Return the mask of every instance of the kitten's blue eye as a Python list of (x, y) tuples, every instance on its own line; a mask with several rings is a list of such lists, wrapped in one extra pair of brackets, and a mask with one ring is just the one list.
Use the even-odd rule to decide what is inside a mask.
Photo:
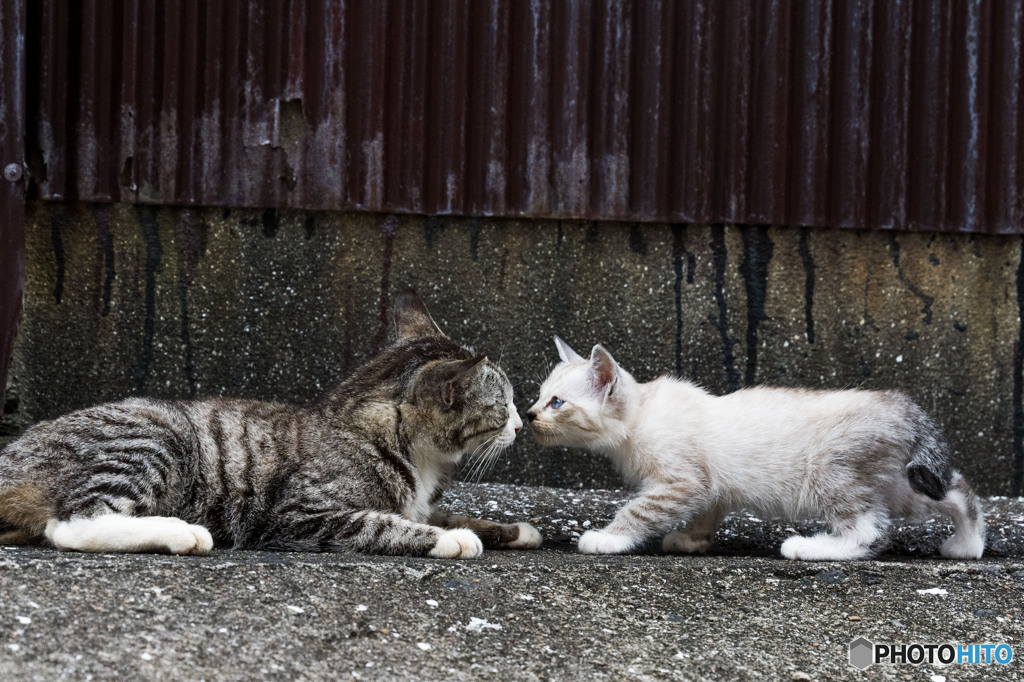
[(564, 404), (563, 400), (557, 397), (553, 397), (550, 403), (552, 409), (558, 409)]

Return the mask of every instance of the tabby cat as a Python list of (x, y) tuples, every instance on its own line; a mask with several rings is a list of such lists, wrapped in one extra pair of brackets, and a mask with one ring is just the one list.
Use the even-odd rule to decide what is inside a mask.
[(789, 559), (836, 560), (868, 558), (885, 546), (890, 517), (939, 512), (952, 517), (955, 533), (941, 545), (942, 556), (965, 559), (982, 557), (986, 529), (979, 502), (968, 483), (948, 462), (948, 449), (935, 424), (921, 408), (900, 392), (854, 390), (830, 391), (753, 387), (718, 397), (689, 382), (664, 376), (648, 383), (639, 383), (598, 344), (587, 360), (576, 353), (560, 338), (554, 337), (561, 360), (541, 386), (539, 401), (526, 413), (537, 440), (543, 444), (587, 447), (608, 454), (626, 479), (641, 490), (604, 529), (587, 531), (579, 540), (578, 549), (586, 553), (622, 553), (637, 548), (649, 538), (683, 526), (664, 537), (663, 549), (680, 553), (704, 552), (725, 515), (736, 508), (749, 508), (760, 515), (825, 520), (831, 531), (810, 537), (795, 535), (784, 542), (780, 552)]
[(213, 547), (307, 551), (354, 551), (439, 557), (477, 557), (486, 547), (535, 548), (541, 544), (539, 532), (528, 523), (502, 524), (449, 515), (434, 509), (463, 454), (489, 458), (511, 445), (522, 426), (507, 377), (495, 363), (456, 344), (438, 329), (420, 298), (410, 290), (400, 295), (394, 311), (398, 340), (309, 408), (271, 402), (214, 398), (190, 401), (163, 401), (139, 397), (84, 409), (35, 426), (0, 452), (0, 517), (7, 527), (0, 543), (48, 541), (62, 550), (204, 554)]

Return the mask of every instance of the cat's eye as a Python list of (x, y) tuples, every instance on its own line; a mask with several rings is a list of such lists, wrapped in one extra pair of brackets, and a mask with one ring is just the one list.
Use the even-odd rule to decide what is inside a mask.
[(557, 397), (553, 397), (550, 402), (550, 406), (554, 409), (558, 409), (564, 404), (564, 400)]

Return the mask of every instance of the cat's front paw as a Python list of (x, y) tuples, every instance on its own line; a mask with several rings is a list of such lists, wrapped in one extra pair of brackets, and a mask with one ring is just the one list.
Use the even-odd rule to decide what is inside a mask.
[(703, 553), (707, 550), (711, 543), (710, 539), (704, 538), (696, 539), (680, 531), (673, 531), (664, 538), (662, 545), (663, 551), (670, 553), (682, 554)]
[(169, 552), (178, 555), (192, 555), (205, 556), (213, 547), (213, 540), (209, 531), (201, 525), (193, 525), (176, 518), (167, 518), (167, 529), (164, 539)]
[(578, 550), (583, 553), (590, 554), (618, 554), (628, 552), (635, 544), (634, 540), (628, 536), (610, 533), (602, 530), (591, 530), (583, 534), (578, 541)]
[(460, 528), (446, 531), (440, 535), (433, 549), (429, 552), (429, 556), (436, 558), (477, 558), (483, 553), (483, 544), (476, 534), (469, 530)]
[(519, 534), (516, 540), (509, 543), (507, 547), (511, 549), (535, 549), (541, 546), (543, 539), (540, 533), (533, 525), (523, 522), (515, 524), (519, 530)]

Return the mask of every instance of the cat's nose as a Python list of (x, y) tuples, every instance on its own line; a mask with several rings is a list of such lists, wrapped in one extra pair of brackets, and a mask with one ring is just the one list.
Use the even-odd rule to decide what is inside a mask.
[(532, 411), (528, 411), (526, 414), (528, 421), (532, 423), (538, 415), (536, 413)]

